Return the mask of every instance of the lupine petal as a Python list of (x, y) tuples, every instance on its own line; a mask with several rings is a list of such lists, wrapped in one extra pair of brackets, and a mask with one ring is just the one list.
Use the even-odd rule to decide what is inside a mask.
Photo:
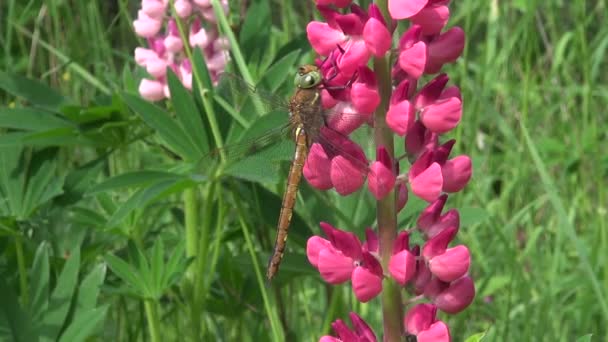
[(409, 101), (405, 100), (395, 104), (391, 104), (388, 111), (387, 110), (386, 120), (388, 127), (400, 136), (404, 136), (413, 125), (415, 117), (415, 112), (414, 108)]
[(392, 171), (380, 162), (375, 161), (370, 167), (371, 171), (368, 178), (368, 187), (370, 191), (378, 201), (386, 196), (394, 188), (396, 177)]
[(145, 78), (141, 80), (139, 85), (138, 90), (141, 96), (145, 99), (149, 101), (156, 101), (161, 100), (165, 98), (164, 89), (164, 84), (160, 81), (145, 79)]
[(366, 241), (363, 246), (363, 249), (370, 252), (378, 252), (379, 248), (379, 242), (378, 237), (374, 230), (370, 228), (366, 228), (365, 233), (366, 237)]
[(354, 312), (349, 312), (349, 316), (353, 324), (353, 328), (357, 334), (360, 339), (359, 341), (364, 342), (376, 342), (377, 340), (375, 335), (373, 331), (365, 321)]
[(169, 65), (168, 65), (166, 60), (159, 58), (150, 58), (146, 63), (146, 71), (151, 75), (156, 78), (163, 77), (166, 75), (166, 70)]
[(470, 277), (466, 276), (451, 283), (449, 287), (443, 291), (432, 300), (438, 308), (447, 313), (455, 314), (465, 309), (473, 301), (475, 294), (475, 289), (473, 281)]
[(181, 18), (185, 18), (191, 15), (192, 11), (192, 6), (189, 0), (177, 0), (174, 2), (174, 6), (176, 14)]
[(320, 227), (325, 233), (332, 245), (334, 247), (344, 255), (354, 260), (360, 260), (362, 257), (361, 253), (362, 245), (357, 235), (352, 232), (344, 231), (334, 227), (326, 222), (320, 222)]
[(406, 283), (412, 279), (416, 272), (416, 262), (415, 257), (409, 250), (404, 250), (391, 256), (389, 263), (389, 272), (391, 275), (400, 285), (405, 286)]
[(154, 18), (150, 17), (146, 14), (140, 11), (138, 17), (133, 23), (134, 30), (137, 35), (144, 38), (150, 38), (156, 35), (160, 30), (162, 26), (162, 22), (159, 18), (158, 20)]
[[(367, 68), (360, 68), (359, 73), (359, 80), (352, 85), (350, 93), (351, 100), (358, 113), (373, 113), (379, 105), (381, 101), (376, 84), (373, 72)], [(372, 75), (369, 75), (370, 79), (364, 79), (360, 76), (367, 74), (368, 72)], [(360, 82), (361, 78), (364, 82)]]
[(336, 29), (325, 23), (313, 21), (307, 25), (307, 36), (310, 43), (314, 50), (321, 56), (326, 56), (340, 44), (345, 41), (346, 37), (342, 31)]
[(333, 5), (339, 8), (344, 8), (348, 6), (353, 1), (351, 0), (315, 0), (316, 4), (326, 6)]
[(434, 275), (444, 282), (451, 282), (463, 276), (468, 272), (470, 264), (470, 253), (467, 247), (463, 245), (460, 245), (455, 247), (447, 249), (444, 253), (433, 258), (429, 262), (429, 268)]
[(360, 169), (356, 166), (348, 159), (342, 155), (338, 155), (331, 160), (330, 179), (335, 189), (340, 195), (345, 196), (354, 192), (360, 188), (365, 181), (364, 175), (361, 173)]
[(437, 321), (430, 326), (427, 330), (420, 332), (417, 336), (417, 342), (450, 342), (451, 339), (448, 327), (445, 323), (441, 321)]
[(324, 249), (328, 248), (332, 248), (331, 243), (327, 240), (318, 236), (313, 236), (307, 240), (307, 244), (306, 251), (307, 257), (310, 263), (316, 268), (318, 268), (318, 263), (319, 253)]
[(304, 176), (311, 186), (321, 190), (326, 190), (331, 189), (333, 185), (329, 176), (331, 163), (330, 159), (321, 145), (317, 143), (313, 143), (309, 151), (307, 159), (303, 169), (303, 174)]
[(352, 281), (353, 291), (358, 300), (364, 303), (367, 302), (377, 296), (382, 290), (382, 278), (377, 275), (364, 267), (356, 267), (352, 273)]
[(448, 81), (449, 81), (449, 77), (445, 74), (440, 74), (426, 84), (419, 92), (415, 97), (414, 104), (417, 109), (421, 109), (427, 106), (432, 104), (439, 99), (443, 92)]
[(339, 340), (340, 342), (345, 341), (358, 341), (358, 338), (354, 332), (347, 326), (345, 322), (339, 319), (337, 320), (331, 324), (334, 331), (340, 337)]
[(460, 99), (455, 97), (450, 98), (450, 99), (438, 101), (431, 105), (425, 107), (420, 113), (420, 118), (425, 127), (426, 127), (433, 132), (441, 134), (449, 131), (456, 127), (460, 121), (462, 116), (462, 103)]
[(404, 326), (406, 327), (406, 331), (411, 334), (416, 335), (423, 331), (427, 330), (432, 324), (435, 320), (435, 317), (437, 309), (434, 305), (425, 303), (416, 305), (409, 310), (406, 315), (404, 319)]
[(442, 34), (436, 39), (431, 42), (428, 47), (428, 60), (424, 73), (431, 74), (438, 72), (444, 64), (455, 61), (461, 54), (464, 49), (465, 41), (465, 35), (463, 30), (458, 27), (454, 27)]
[(444, 194), (428, 205), (421, 213), (417, 221), (417, 228), (424, 231), (433, 225), (439, 218), (443, 209), (448, 198), (448, 194)]
[(375, 18), (370, 18), (366, 23), (363, 32), (363, 37), (365, 41), (367, 47), (375, 57), (383, 57), (390, 48), (392, 43), (391, 39), (391, 35), (386, 27), (382, 22)]
[(413, 24), (419, 24), (422, 28), (422, 33), (425, 35), (434, 35), (440, 33), (447, 23), (450, 15), (449, 8), (443, 4), (438, 6), (432, 6), (426, 7), (417, 14), (410, 19)]
[(160, 0), (142, 0), (142, 4), (141, 7), (143, 12), (149, 16), (155, 18), (162, 18), (163, 15), (165, 11), (165, 4)]
[(447, 161), (442, 167), (442, 172), (444, 180), (443, 190), (447, 192), (457, 192), (463, 189), (469, 181), (472, 176), (472, 163), (470, 157), (465, 155), (461, 155)]
[(409, 180), (412, 191), (415, 195), (424, 200), (429, 202), (434, 200), (440, 196), (443, 185), (443, 181), (440, 164), (432, 163), (427, 169), (414, 177), (409, 176)]
[(429, 0), (389, 0), (388, 2), (389, 12), (392, 18), (397, 20), (409, 18), (415, 15), (423, 9), (427, 4)]
[(409, 75), (414, 78), (418, 79), (424, 72), (428, 57), (427, 44), (421, 41), (416, 43), (409, 48), (402, 50), (399, 55), (399, 66)]
[(352, 75), (362, 66), (366, 65), (370, 57), (371, 53), (366, 46), (365, 42), (361, 39), (350, 39), (343, 48), (345, 52), (340, 59), (338, 66), (342, 73), (346, 75)]
[[(327, 126), (344, 135), (348, 135), (367, 121), (371, 114), (367, 115), (358, 112), (353, 106), (353, 102), (344, 102), (340, 101), (329, 112), (326, 118)], [(373, 111), (364, 113), (372, 113)]]
[(428, 260), (444, 253), (447, 248), (449, 244), (454, 238), (458, 231), (458, 227), (451, 226), (443, 230), (443, 231), (432, 238), (426, 241), (423, 247), (422, 251), (422, 255)]
[(318, 259), (318, 269), (322, 278), (326, 281), (332, 284), (340, 284), (349, 280), (355, 267), (351, 258), (345, 256), (340, 252), (332, 248), (328, 248), (320, 251)]

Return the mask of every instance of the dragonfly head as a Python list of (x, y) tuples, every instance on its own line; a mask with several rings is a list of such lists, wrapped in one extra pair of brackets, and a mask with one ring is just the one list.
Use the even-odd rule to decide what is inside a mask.
[(300, 67), (299, 67), (295, 77), (294, 83), (296, 87), (301, 88), (308, 89), (316, 87), (321, 83), (322, 77), (319, 70), (317, 66), (313, 65), (305, 65)]

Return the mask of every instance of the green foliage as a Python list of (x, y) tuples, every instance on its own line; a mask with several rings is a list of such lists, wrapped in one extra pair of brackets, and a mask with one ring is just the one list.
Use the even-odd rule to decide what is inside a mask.
[(79, 281), (80, 253), (78, 248), (69, 255), (61, 272), (54, 280), (50, 271), (49, 245), (42, 242), (38, 247), (29, 274), (31, 287), (28, 296), (32, 300), (24, 305), (20, 305), (17, 296), (6, 281), (6, 273), (0, 277), (0, 288), (1, 292), (0, 301), (0, 339), (4, 340), (27, 341), (84, 341), (95, 333), (105, 316), (108, 305), (97, 305), (100, 288), (104, 280), (106, 269), (104, 265), (98, 265), (92, 268), (90, 272)]

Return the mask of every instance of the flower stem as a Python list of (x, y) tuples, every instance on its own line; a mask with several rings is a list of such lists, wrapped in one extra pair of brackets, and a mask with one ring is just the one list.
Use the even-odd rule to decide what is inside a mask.
[[(386, 124), (385, 118), (392, 89), (388, 56), (383, 58), (374, 58), (374, 70), (378, 78), (379, 89), (382, 101), (375, 113), (374, 128), (375, 147), (383, 146), (393, 159), (394, 155), (394, 147), (393, 134)], [(387, 270), (397, 232), (396, 207), (396, 194), (394, 190), (377, 202), (377, 216), (381, 262), (383, 269)], [(382, 301), (384, 332), (384, 341), (400, 341), (402, 334), (402, 317), (401, 296), (398, 286), (391, 278), (383, 281)]]
[(160, 325), (158, 313), (155, 300), (150, 299), (146, 299), (144, 302), (145, 311), (150, 335), (150, 340), (153, 342), (160, 342), (161, 340), (160, 329)]
[(29, 304), (29, 298), (28, 283), (27, 270), (25, 265), (25, 261), (23, 249), (23, 242), (22, 238), (19, 234), (15, 239), (15, 247), (18, 266), (19, 273), (20, 293), (21, 293), (22, 305), (26, 308)]
[[(186, 255), (188, 258), (197, 257), (198, 247), (199, 242), (198, 235), (199, 219), (198, 210), (197, 187), (185, 189), (183, 193), (184, 211), (186, 242)], [(187, 274), (188, 280), (193, 280), (195, 272), (195, 263), (192, 263), (188, 270)]]

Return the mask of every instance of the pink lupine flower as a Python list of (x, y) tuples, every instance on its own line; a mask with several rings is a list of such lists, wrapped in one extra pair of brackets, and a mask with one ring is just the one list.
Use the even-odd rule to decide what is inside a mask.
[(456, 209), (452, 209), (441, 215), (443, 209), (448, 197), (445, 193), (426, 207), (420, 215), (417, 221), (417, 228), (425, 234), (427, 238), (432, 238), (448, 227), (454, 227), (459, 228), (460, 219), (458, 211)]
[(443, 90), (449, 79), (446, 74), (441, 74), (426, 84), (416, 97), (414, 101), (416, 109), (419, 111), (420, 119), (423, 125), (434, 133), (445, 133), (456, 127), (460, 121), (462, 114), (462, 104), (460, 92), (456, 86)]
[(427, 151), (414, 162), (408, 174), (409, 182), (413, 193), (420, 198), (429, 202), (430, 202), (438, 198), (441, 193), (443, 185), (443, 176), (441, 172), (441, 166), (433, 160), (433, 155), (432, 151)]
[(389, 262), (389, 272), (394, 279), (402, 286), (403, 286), (414, 277), (416, 270), (416, 258), (414, 253), (409, 250), (409, 233), (405, 231), (400, 232), (395, 241), (393, 248), (393, 254)]
[[(142, 0), (142, 8), (138, 13), (138, 18), (132, 23), (136, 34), (147, 39), (149, 48), (135, 48), (135, 59), (138, 65), (143, 66), (154, 80), (142, 80), (139, 88), (141, 96), (148, 100), (155, 101), (170, 97), (169, 89), (166, 81), (166, 71), (169, 67), (187, 89), (192, 89), (192, 68), (184, 50), (184, 43), (179, 33), (175, 18), (169, 17), (173, 12), (169, 7), (169, 1), (163, 0)], [(211, 25), (207, 30), (202, 25), (202, 18), (209, 22), (209, 16), (213, 17), (213, 10), (210, 1), (177, 0), (172, 4), (175, 9), (175, 14), (185, 22), (190, 24), (189, 30), (190, 34), (188, 43), (193, 47), (201, 48), (212, 80), (216, 82), (220, 73), (224, 71), (227, 61), (227, 40), (220, 36), (215, 25)], [(227, 0), (220, 1), (227, 12)], [(160, 31), (165, 26), (165, 33)]]
[(404, 319), (404, 324), (407, 332), (412, 335), (416, 336), (418, 342), (447, 342), (451, 341), (449, 330), (445, 323), (436, 319), (437, 307), (431, 304), (418, 304), (409, 310)]
[(428, 44), (428, 61), (424, 72), (428, 74), (433, 74), (438, 72), (444, 64), (454, 62), (462, 53), (464, 49), (465, 39), (464, 31), (458, 27), (454, 27), (449, 30), (441, 34), (436, 38), (432, 39)]
[(349, 329), (345, 322), (338, 320), (332, 323), (332, 328), (339, 337), (327, 336), (320, 337), (320, 342), (347, 342), (351, 341), (355, 342), (376, 342), (377, 340), (375, 334), (366, 322), (353, 312), (350, 312), (349, 316), (353, 326), (353, 330)]
[(405, 19), (410, 18), (417, 14), (426, 6), (429, 0), (389, 0), (388, 5), (389, 13), (393, 19)]
[(368, 163), (368, 162), (360, 146), (342, 135), (332, 130), (322, 129), (322, 133), (325, 138), (329, 140), (336, 146), (341, 146), (341, 150), (349, 154), (337, 154), (338, 151), (327, 151), (318, 143), (313, 143), (309, 151), (308, 157), (303, 169), (304, 176), (311, 185), (319, 189), (327, 190), (333, 187), (340, 195), (347, 195), (355, 191), (361, 187), (365, 181), (365, 175), (362, 171), (362, 167)]
[(466, 246), (461, 245), (451, 248), (447, 248), (448, 244), (452, 241), (458, 230), (458, 227), (448, 227), (427, 241), (423, 247), (421, 255), (428, 264), (429, 269), (433, 275), (442, 281), (447, 282), (453, 281), (463, 276), (468, 272), (470, 263), (470, 253)]
[(412, 23), (421, 26), (423, 35), (434, 35), (440, 33), (447, 23), (450, 15), (449, 9), (446, 5), (440, 4), (429, 6), (424, 8), (419, 12), (415, 15), (410, 18)]
[(397, 199), (396, 204), (397, 212), (399, 212), (404, 208), (407, 203), (408, 199), (408, 191), (407, 187), (404, 183), (400, 183), (397, 188)]
[(326, 23), (314, 21), (308, 24), (307, 29), (308, 40), (315, 51), (322, 56), (329, 56), (331, 52), (338, 48), (345, 52), (337, 59), (337, 65), (340, 71), (346, 75), (352, 75), (358, 67), (366, 65), (371, 55), (382, 56), (390, 49), (390, 35), (376, 6), (373, 3), (370, 7), (371, 21), (369, 15), (356, 5), (351, 5), (351, 13), (343, 15), (325, 6), (318, 5), (317, 7), (326, 20)]
[(398, 65), (406, 74), (415, 79), (420, 78), (424, 71), (427, 63), (428, 53), (427, 44), (422, 39), (422, 27), (418, 25), (414, 25), (401, 37), (399, 44), (399, 52)]
[(378, 201), (383, 198), (393, 189), (396, 181), (396, 177), (393, 171), (392, 161), (388, 153), (384, 147), (379, 147), (377, 151), (377, 159), (370, 167), (371, 171), (368, 180), (368, 187), (370, 191)]
[(355, 296), (362, 302), (366, 302), (372, 299), (382, 291), (382, 268), (374, 255), (362, 245), (356, 235), (335, 228), (322, 221), (320, 225), (329, 240), (316, 236), (311, 237), (307, 243), (307, 255), (310, 263), (318, 269), (323, 279), (331, 284), (340, 284), (351, 280)]
[(426, 151), (435, 149), (438, 145), (438, 134), (434, 133), (429, 130), (418, 120), (416, 120), (411, 127), (407, 132), (405, 142), (405, 146), (407, 153), (411, 160), (417, 159), (420, 155)]
[(443, 282), (437, 278), (433, 278), (425, 287), (424, 291), (424, 295), (432, 300), (435, 305), (441, 310), (447, 313), (454, 314), (459, 313), (471, 304), (475, 295), (475, 289), (473, 281), (468, 275), (451, 282)]
[(387, 125), (396, 133), (401, 136), (405, 135), (410, 130), (414, 124), (415, 114), (415, 109), (408, 99), (409, 97), (409, 80), (404, 79), (394, 90), (391, 96), (389, 107), (386, 117)]

